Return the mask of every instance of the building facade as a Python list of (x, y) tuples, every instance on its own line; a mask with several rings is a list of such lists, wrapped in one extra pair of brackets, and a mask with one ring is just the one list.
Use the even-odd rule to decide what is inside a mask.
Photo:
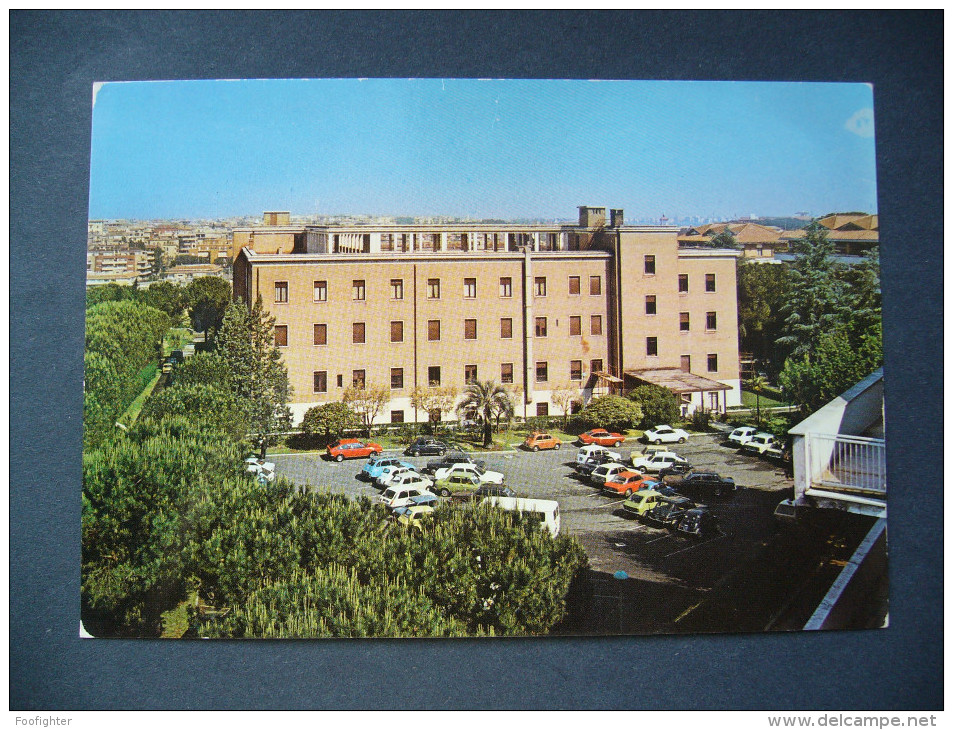
[(699, 408), (721, 411), (740, 402), (737, 330), (736, 251), (680, 249), (675, 227), (624, 226), (622, 212), (587, 206), (580, 208), (578, 224), (521, 225), (501, 224), (327, 225), (289, 226), (285, 217), (269, 217), (274, 224), (233, 230), (233, 284), (235, 296), (251, 304), (259, 295), (276, 321), (276, 341), (284, 354), (293, 390), (291, 407), (298, 421), (312, 405), (340, 400), (348, 385), (371, 383), (388, 387), (393, 397), (378, 419), (382, 423), (427, 420), (428, 414), (415, 411), (410, 396), (415, 387), (451, 386), (459, 390), (471, 379), (495, 380), (513, 388), (522, 416), (563, 415), (554, 394), (569, 391), (580, 404), (602, 393), (623, 391), (643, 382), (660, 382), (679, 394), (686, 412)]

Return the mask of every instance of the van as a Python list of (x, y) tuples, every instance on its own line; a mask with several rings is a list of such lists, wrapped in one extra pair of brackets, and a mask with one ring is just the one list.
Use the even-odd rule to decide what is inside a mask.
[(548, 530), (553, 537), (558, 536), (560, 529), (560, 517), (558, 501), (550, 500), (544, 500), (509, 497), (489, 497), (483, 501), (506, 510), (518, 512), (540, 522), (542, 528)]

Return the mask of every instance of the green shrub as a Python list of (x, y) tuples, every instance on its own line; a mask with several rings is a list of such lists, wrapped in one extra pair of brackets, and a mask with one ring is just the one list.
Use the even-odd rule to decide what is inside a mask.
[(642, 411), (638, 404), (622, 396), (606, 395), (594, 399), (579, 413), (573, 416), (571, 420), (571, 426), (581, 431), (599, 427), (622, 432), (634, 427), (642, 419)]

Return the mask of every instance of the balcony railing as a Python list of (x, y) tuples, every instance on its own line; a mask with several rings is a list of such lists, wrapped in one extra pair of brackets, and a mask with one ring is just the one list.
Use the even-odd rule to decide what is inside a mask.
[(882, 439), (840, 435), (810, 433), (805, 435), (805, 446), (809, 485), (833, 491), (855, 492), (868, 496), (882, 499), (886, 497), (887, 488), (886, 483), (885, 444)]

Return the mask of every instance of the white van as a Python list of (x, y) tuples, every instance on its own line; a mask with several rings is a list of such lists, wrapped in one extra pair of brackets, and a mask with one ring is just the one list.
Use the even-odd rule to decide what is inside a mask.
[(577, 464), (582, 464), (586, 462), (596, 454), (606, 454), (614, 461), (621, 461), (621, 455), (617, 452), (611, 451), (606, 447), (596, 444), (590, 444), (580, 448), (577, 454), (576, 459)]
[(488, 497), (485, 502), (507, 510), (519, 512), (539, 521), (544, 529), (548, 530), (553, 537), (558, 536), (560, 529), (560, 517), (558, 501), (550, 500), (545, 500), (509, 497)]

